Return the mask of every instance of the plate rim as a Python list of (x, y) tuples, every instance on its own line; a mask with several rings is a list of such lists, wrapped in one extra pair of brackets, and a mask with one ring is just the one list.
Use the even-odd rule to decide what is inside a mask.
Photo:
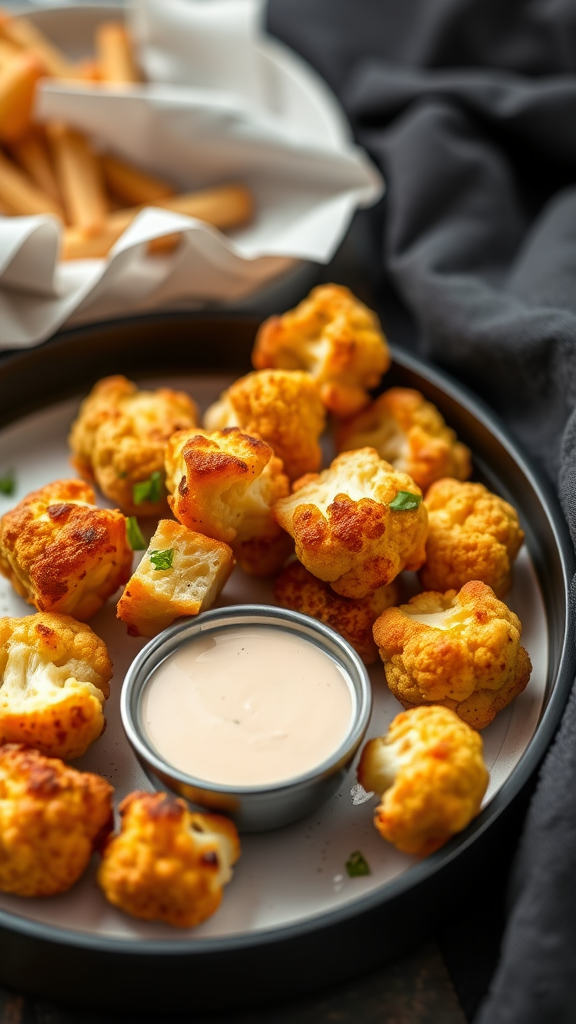
[[(556, 494), (541, 469), (533, 463), (490, 407), (464, 385), (425, 359), (391, 345), (393, 364), (417, 374), (469, 412), (499, 443), (514, 461), (538, 497), (554, 539), (562, 574), (565, 623), (552, 690), (532, 738), (509, 776), (487, 806), (465, 831), (435, 853), (407, 869), (402, 875), (381, 884), (369, 893), (355, 898), (337, 908), (291, 924), (258, 929), (248, 933), (197, 939), (194, 935), (176, 940), (170, 939), (123, 938), (73, 930), (22, 917), (17, 913), (0, 908), (0, 927), (18, 934), (64, 947), (72, 946), (93, 951), (125, 956), (200, 957), (225, 954), (293, 940), (342, 924), (384, 907), (438, 875), (460, 858), (494, 825), (524, 787), (542, 760), (558, 725), (576, 672), (576, 651), (569, 641), (575, 616), (570, 603), (569, 586), (576, 562), (570, 534)], [(61, 331), (39, 349), (49, 351), (52, 345), (79, 341), (83, 336), (185, 320), (196, 323), (258, 325), (255, 316), (238, 316), (233, 313), (200, 311), (132, 316)], [(39, 348), (7, 352), (0, 357), (0, 384), (5, 366), (33, 359)], [(2, 428), (33, 411), (28, 408), (3, 423)], [(62, 400), (58, 397), (35, 407), (44, 409)]]

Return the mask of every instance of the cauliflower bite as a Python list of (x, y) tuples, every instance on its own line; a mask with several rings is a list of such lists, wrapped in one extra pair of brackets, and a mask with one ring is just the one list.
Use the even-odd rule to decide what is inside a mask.
[(219, 815), (189, 812), (183, 800), (164, 793), (134, 792), (124, 799), (119, 809), (122, 820), (121, 833), (110, 840), (105, 849), (98, 875), (98, 883), (109, 901), (131, 915), (147, 920), (160, 920), (179, 927), (187, 928), (196, 926), (214, 913), (221, 902), (223, 886), (231, 879), (233, 865), (241, 854), (237, 831), (231, 821)]
[(396, 471), (370, 447), (356, 451), (342, 453), (319, 475), (310, 475), (295, 483), (295, 493), (276, 502), (274, 513), (281, 526), (295, 538), (297, 557), (312, 574), (329, 583), (336, 593), (349, 598), (362, 598), (393, 580), (402, 569), (418, 569), (424, 560), (427, 531), (427, 514), (420, 491), (409, 476)]
[(84, 621), (96, 612), (129, 577), (132, 564), (132, 552), (126, 537), (126, 521), (121, 512), (95, 508), (93, 489), (81, 480), (55, 480), (26, 497), (0, 519), (0, 571), (10, 582), (17, 593), (40, 611), (59, 611)]
[(0, 747), (0, 890), (22, 896), (33, 897), (49, 896), (68, 890), (84, 872), (94, 851), (113, 825), (112, 800), (113, 789), (106, 780), (95, 774), (80, 772), (21, 744), (6, 744)]
[(164, 388), (153, 391), (139, 390), (135, 384), (120, 375), (99, 381), (82, 405), (78, 417), (71, 428), (70, 441), (73, 465), (87, 480), (96, 482), (105, 496), (117, 504), (125, 513), (146, 516), (160, 515), (167, 510), (164, 485), (164, 455), (167, 440), (175, 431), (196, 425), (199, 419), (196, 405), (186, 393)]
[(511, 584), (511, 568), (524, 539), (517, 513), (511, 505), (479, 483), (460, 483), (449, 478), (435, 482), (424, 497), (429, 516), (429, 534), (426, 546), (426, 562), (421, 571), (421, 581), (425, 589), (443, 591), (450, 589), (458, 589), (471, 580), (480, 580), (490, 586), (499, 597), (504, 596)]
[(289, 482), (283, 471), (283, 465), (270, 446), (260, 439), (244, 433), (236, 426), (210, 433), (199, 429), (178, 432), (168, 443), (166, 458), (167, 486), (170, 493), (169, 504), (176, 518), (189, 528), (229, 544), (242, 567), (255, 575), (269, 575), (281, 567), (291, 549), (291, 542), (277, 524), (271, 510), (275, 500), (289, 494)]
[(366, 665), (374, 664), (378, 657), (378, 651), (372, 635), (373, 624), (382, 611), (399, 601), (399, 588), (396, 582), (380, 588), (373, 593), (359, 600), (354, 600), (337, 595), (328, 584), (316, 578), (297, 560), (288, 565), (276, 580), (273, 596), (280, 606), (298, 611), (320, 620), (342, 635), (358, 653)]
[(482, 755), (482, 738), (446, 707), (430, 706), (416, 708), (398, 715), (391, 724), (386, 736), (370, 740), (364, 748), (358, 768), (358, 780), (365, 789), (383, 795), (375, 816), (375, 826), (383, 837), (405, 853), (423, 857), (438, 849), (454, 835), (464, 829), (479, 812), (489, 777)]
[(170, 625), (179, 617), (196, 615), (212, 606), (230, 575), (235, 563), (231, 548), (226, 544), (195, 532), (171, 520), (161, 520), (138, 567), (128, 583), (117, 605), (117, 616), (127, 624), (129, 635), (151, 638)]
[(3, 516), (0, 522), (0, 572), (9, 579), (17, 592), (40, 611), (60, 612), (84, 621), (97, 612), (113, 592), (129, 578), (133, 554), (127, 540), (125, 517), (118, 510), (101, 510), (94, 505), (95, 495), (91, 487), (80, 480), (59, 480), (29, 494), (14, 508)]
[(457, 440), (455, 432), (447, 426), (438, 409), (416, 390), (394, 387), (385, 392), (357, 416), (341, 425), (337, 437), (337, 450), (342, 451), (373, 446), (382, 458), (390, 462), (395, 469), (409, 474), (424, 492), (436, 480), (442, 477), (454, 477), (461, 481), (467, 479), (471, 472), (471, 458), (469, 449)]
[(414, 596), (408, 604), (386, 610), (375, 623), (373, 634), (383, 660), (388, 687), (405, 708), (426, 704), (440, 704), (456, 712), (462, 720), (477, 729), (483, 729), (494, 719), (495, 715), (526, 687), (531, 673), (531, 664), (527, 652), (520, 646), (521, 626), (519, 619), (505, 604), (497, 599), (491, 588), (479, 581), (471, 581), (458, 592), (450, 591), (445, 594), (430, 592)]
[(108, 696), (112, 667), (104, 642), (87, 626), (66, 615), (39, 613), (20, 618), (0, 618), (0, 742), (24, 742), (46, 755), (69, 759), (82, 756), (104, 729), (103, 702)]
[(255, 434), (268, 443), (283, 461), (286, 474), (291, 480), (320, 467), (322, 455), (318, 440), (325, 426), (325, 410), (315, 382), (309, 373), (291, 370), (265, 370), (249, 374), (234, 383), (205, 414), (204, 425), (209, 432), (236, 425), (249, 434)]
[(326, 284), (317, 287), (294, 309), (281, 316), (272, 316), (261, 325), (257, 334), (252, 359), (255, 369), (277, 368), (298, 369), (310, 372), (319, 386), (321, 398), (328, 410), (340, 417), (353, 416), (369, 402), (367, 390), (377, 386), (390, 364), (390, 353), (377, 316), (354, 296), (345, 286)]

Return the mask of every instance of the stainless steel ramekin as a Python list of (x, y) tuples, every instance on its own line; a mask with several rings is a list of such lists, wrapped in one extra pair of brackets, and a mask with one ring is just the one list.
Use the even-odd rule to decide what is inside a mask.
[[(338, 790), (354, 755), (365, 734), (370, 716), (372, 699), (369, 679), (360, 657), (344, 639), (327, 626), (308, 616), (292, 611), (265, 605), (241, 605), (208, 611), (194, 619), (182, 621), (164, 631), (146, 645), (135, 659), (126, 676), (121, 697), (121, 715), (126, 734), (151, 783), (158, 789), (168, 787), (192, 803), (228, 814), (242, 831), (264, 831), (288, 824), (310, 813)], [(354, 698), (350, 727), (345, 739), (329, 758), (312, 770), (284, 781), (261, 786), (234, 786), (208, 782), (180, 771), (159, 755), (146, 735), (141, 716), (141, 698), (145, 687), (152, 674), (165, 659), (194, 636), (218, 631), (231, 626), (262, 625), (297, 634), (312, 642), (336, 662), (349, 680)]]

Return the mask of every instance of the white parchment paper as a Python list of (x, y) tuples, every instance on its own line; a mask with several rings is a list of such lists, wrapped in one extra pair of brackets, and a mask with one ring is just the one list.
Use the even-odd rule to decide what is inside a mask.
[[(134, 0), (129, 13), (147, 83), (115, 88), (45, 79), (38, 95), (36, 114), (40, 121), (60, 119), (89, 133), (98, 145), (167, 178), (186, 191), (229, 181), (244, 181), (254, 192), (258, 212), (250, 225), (227, 236), (197, 220), (161, 209), (143, 209), (105, 259), (62, 261), (58, 260), (61, 226), (52, 216), (0, 218), (0, 348), (34, 346), (65, 324), (167, 307), (175, 303), (227, 303), (238, 301), (294, 267), (297, 260), (329, 261), (346, 231), (356, 207), (376, 202), (383, 190), (382, 178), (362, 151), (351, 144), (341, 112), (326, 86), (297, 58), (261, 31), (261, 0)], [(175, 231), (183, 232), (183, 244), (170, 256), (148, 256), (147, 241)], [(70, 10), (69, 17), (82, 17), (82, 9)]]

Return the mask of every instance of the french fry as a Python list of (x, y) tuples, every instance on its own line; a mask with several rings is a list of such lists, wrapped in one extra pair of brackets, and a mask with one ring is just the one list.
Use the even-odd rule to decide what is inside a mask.
[(17, 215), (30, 215), (46, 213), (52, 213), (63, 219), (63, 210), (53, 199), (40, 189), (14, 164), (0, 152), (0, 203), (4, 204)]
[(3, 38), (25, 50), (29, 50), (42, 62), (46, 74), (56, 77), (63, 78), (75, 77), (75, 65), (69, 61), (59, 49), (51, 43), (37, 27), (27, 18), (22, 16), (14, 17), (3, 11), (0, 15), (0, 34)]
[(24, 137), (10, 146), (10, 150), (17, 163), (27, 172), (33, 182), (37, 185), (61, 207), (62, 206), (61, 197), (45, 140), (39, 131), (34, 131)]
[(96, 30), (96, 53), (101, 75), (102, 81), (110, 83), (135, 83), (142, 80), (134, 58), (130, 36), (125, 26), (120, 22), (111, 21), (100, 24)]
[[(252, 194), (246, 187), (240, 184), (231, 184), (175, 196), (150, 204), (201, 219), (223, 230), (239, 226), (247, 221), (253, 214), (254, 206)], [(143, 207), (135, 207), (112, 212), (107, 216), (104, 230), (98, 235), (88, 238), (75, 228), (65, 229), (61, 259), (99, 258), (105, 256), (134, 218)], [(156, 252), (163, 248), (158, 244)], [(173, 241), (167, 244), (173, 247)], [(173, 239), (174, 235), (168, 237)]]
[(101, 162), (105, 183), (113, 195), (130, 206), (153, 203), (173, 195), (175, 191), (170, 184), (139, 170), (122, 160), (112, 156), (106, 155), (101, 158)]
[(15, 57), (22, 54), (22, 49), (9, 41), (0, 37), (0, 66), (3, 66), (11, 61)]
[(68, 223), (77, 228), (87, 236), (96, 236), (104, 230), (108, 207), (99, 160), (86, 137), (60, 123), (53, 123), (45, 126), (52, 152), (58, 186), (62, 199)]
[(0, 67), (0, 140), (7, 141), (18, 139), (29, 130), (35, 93), (36, 80), (42, 75), (42, 67), (34, 56), (22, 52)]

